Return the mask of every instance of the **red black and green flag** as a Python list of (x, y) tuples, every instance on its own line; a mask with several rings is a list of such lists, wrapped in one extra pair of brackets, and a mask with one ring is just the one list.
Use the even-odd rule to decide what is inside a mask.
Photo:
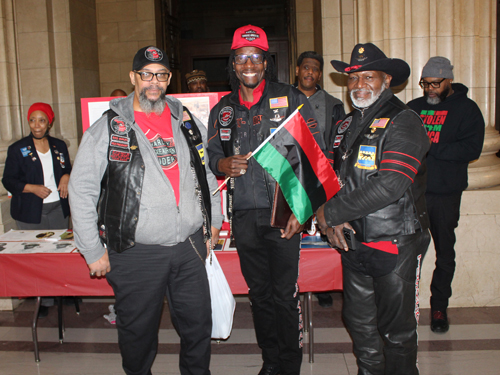
[(319, 207), (334, 196), (340, 189), (337, 177), (328, 160), (316, 142), (298, 108), (289, 117), (286, 121), (282, 124), (251, 154), (256, 160), (278, 183), (288, 204), (298, 221), (303, 225)]

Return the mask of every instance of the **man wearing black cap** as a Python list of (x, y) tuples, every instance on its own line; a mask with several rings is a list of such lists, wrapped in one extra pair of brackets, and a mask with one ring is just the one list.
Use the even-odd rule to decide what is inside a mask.
[(485, 123), (480, 110), (476, 103), (467, 97), (468, 88), (462, 84), (453, 82), (453, 66), (448, 58), (436, 56), (429, 59), (422, 71), (420, 85), (424, 91), (424, 96), (408, 102), (408, 106), (420, 115), (428, 132), (431, 144), (427, 159), (428, 172), (426, 198), (430, 222), (430, 228), (436, 252), (436, 265), (431, 284), (431, 331), (441, 333), (447, 332), (449, 328), (447, 313), (448, 303), (452, 293), (451, 285), (455, 269), (455, 254), (454, 245), (456, 240), (454, 231), (460, 218), (460, 205), (462, 193), (468, 186), (467, 168), (469, 163), (480, 156), (484, 141)]
[(119, 344), (126, 375), (151, 375), (151, 368), (158, 348), (158, 331), (165, 295), (168, 300), (172, 321), (181, 338), (179, 367), (182, 375), (209, 375), (211, 327), (210, 293), (205, 268), (205, 260), (209, 244), (216, 244), (222, 220), (219, 198), (210, 199), (210, 191), (217, 189), (217, 183), (207, 164), (207, 155), (203, 152), (206, 142), (205, 127), (187, 111), (177, 99), (164, 95), (172, 77), (166, 53), (153, 45), (139, 50), (134, 58), (130, 79), (135, 88), (133, 93), (125, 98), (113, 99), (107, 112), (85, 132), (76, 158), (69, 189), (73, 195), (71, 205), (76, 244), (88, 263), (91, 278), (106, 276), (115, 294)]
[(253, 150), (298, 107), (303, 104), (300, 112), (323, 150), (324, 145), (313, 111), (305, 96), (292, 86), (278, 83), (266, 35), (261, 28), (250, 25), (237, 29), (234, 35), (228, 67), (233, 92), (225, 97), (211, 110), (208, 129), (210, 166), (214, 174), (231, 177), (228, 193), (232, 228), (240, 261), (241, 269), (248, 286), (258, 344), (261, 349), (264, 364), (258, 375), (299, 375), (302, 358), (303, 323), (298, 286), (300, 232), (302, 228), (293, 213), (284, 229), (271, 228), (271, 207), (274, 201), (276, 182), (250, 155)]
[(430, 240), (425, 202), (425, 155), (430, 145), (420, 118), (403, 103), (393, 95), (389, 87), (404, 84), (410, 73), (410, 68), (404, 60), (387, 58), (383, 52), (371, 43), (355, 45), (350, 64), (335, 60), (331, 62), (335, 69), (348, 75), (348, 90), (355, 109), (335, 128), (333, 150), (334, 168), (343, 186), (337, 195), (318, 210), (317, 215), (321, 230), (327, 235), (331, 245), (342, 250), (344, 300), (343, 311), (344, 322), (353, 340), (353, 346), (360, 374), (418, 374), (417, 361), (417, 336), (420, 266)]

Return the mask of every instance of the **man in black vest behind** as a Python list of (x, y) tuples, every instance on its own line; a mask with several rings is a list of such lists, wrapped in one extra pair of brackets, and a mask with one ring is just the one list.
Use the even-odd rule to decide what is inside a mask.
[(85, 132), (77, 155), (69, 189), (74, 196), (70, 200), (76, 243), (88, 264), (91, 278), (106, 276), (116, 296), (117, 328), (123, 368), (128, 375), (149, 375), (158, 348), (158, 331), (165, 295), (168, 300), (172, 321), (181, 338), (179, 367), (182, 375), (210, 375), (211, 317), (210, 295), (205, 266), (205, 260), (209, 244), (216, 244), (222, 220), (219, 198), (210, 199), (210, 191), (217, 189), (217, 183), (207, 164), (205, 127), (186, 110), (177, 99), (164, 95), (172, 75), (166, 53), (152, 45), (139, 50), (134, 58), (130, 79), (135, 88), (129, 97), (111, 100), (109, 110)]
[(404, 84), (410, 73), (410, 68), (404, 60), (387, 58), (383, 52), (371, 43), (357, 45), (352, 52), (350, 64), (335, 60), (331, 62), (335, 69), (348, 75), (348, 90), (355, 109), (334, 129), (333, 161), (336, 173), (344, 187), (316, 213), (320, 227), (334, 247), (341, 249), (342, 255), (344, 300), (343, 311), (344, 322), (351, 336), (360, 374), (417, 375), (417, 327), (419, 315), (418, 292), (421, 264), (430, 240), (425, 202), (425, 155), (429, 148), (429, 141), (419, 116), (393, 95), (389, 87)]
[(312, 109), (305, 96), (291, 85), (278, 83), (266, 35), (261, 28), (249, 25), (237, 29), (234, 35), (228, 67), (232, 93), (224, 97), (211, 111), (208, 128), (210, 167), (215, 175), (231, 177), (229, 189), (229, 208), (233, 232), (243, 275), (248, 284), (258, 345), (262, 350), (263, 366), (258, 375), (299, 375), (302, 358), (303, 325), (298, 286), (299, 252), (301, 226), (293, 214), (284, 229), (273, 228), (270, 224), (276, 181), (252, 158), (248, 159), (252, 151), (302, 103), (300, 111), (320, 147), (324, 150), (324, 144)]

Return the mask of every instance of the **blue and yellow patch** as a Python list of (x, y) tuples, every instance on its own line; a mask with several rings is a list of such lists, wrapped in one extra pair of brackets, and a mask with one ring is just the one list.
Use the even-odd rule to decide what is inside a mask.
[(204, 150), (203, 143), (199, 143), (201, 144), (196, 145), (196, 149), (197, 149), (201, 160), (203, 165), (205, 165), (204, 154)]
[(357, 161), (355, 167), (362, 169), (372, 170), (377, 169), (376, 163), (376, 152), (377, 148), (376, 146), (360, 145), (360, 149), (359, 149)]

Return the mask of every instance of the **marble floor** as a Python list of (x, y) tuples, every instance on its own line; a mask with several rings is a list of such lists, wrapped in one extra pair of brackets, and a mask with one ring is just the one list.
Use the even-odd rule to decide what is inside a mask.
[[(0, 312), (0, 375), (114, 375), (123, 374), (117, 342), (116, 328), (102, 317), (109, 313), (108, 306), (113, 303), (113, 299), (93, 298), (84, 298), (80, 306), (82, 312), (77, 316), (74, 306), (64, 306), (65, 335), (63, 344), (59, 344), (57, 324), (57, 307), (50, 308), (48, 317), (39, 320), (38, 332), (41, 362), (35, 363), (30, 328), (35, 300), (27, 299), (13, 312)], [(430, 331), (429, 325), (430, 319), (428, 310), (422, 309), (419, 331), (419, 366), (421, 375), (448, 375), (500, 374), (500, 307), (449, 309), (450, 331), (445, 334), (436, 334)], [(342, 293), (334, 293), (334, 306), (322, 309), (315, 300), (313, 304), (314, 340), (315, 344), (314, 363), (308, 363), (309, 356), (306, 349), (301, 375), (352, 375), (357, 373), (351, 342), (341, 320)], [(233, 331), (229, 340), (219, 343), (214, 341), (212, 348), (211, 371), (213, 375), (256, 375), (260, 369), (261, 361), (253, 330), (249, 303), (247, 297), (238, 297)], [(178, 337), (171, 324), (166, 308), (160, 328), (160, 338), (159, 352), (152, 370), (155, 375), (179, 374), (178, 365)]]

